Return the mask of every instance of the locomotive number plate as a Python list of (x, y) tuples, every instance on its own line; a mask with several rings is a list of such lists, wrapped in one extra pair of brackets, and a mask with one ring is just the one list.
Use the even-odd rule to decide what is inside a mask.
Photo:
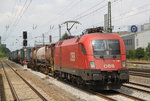
[(75, 61), (75, 52), (70, 52), (70, 61)]

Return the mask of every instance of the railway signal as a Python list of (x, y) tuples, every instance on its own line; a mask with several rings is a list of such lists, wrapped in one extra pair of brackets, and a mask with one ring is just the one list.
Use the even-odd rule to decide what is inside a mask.
[(23, 31), (23, 46), (27, 46), (27, 31)]
[(27, 39), (27, 31), (23, 31), (23, 39)]
[(23, 42), (23, 46), (27, 46), (27, 40), (24, 39)]

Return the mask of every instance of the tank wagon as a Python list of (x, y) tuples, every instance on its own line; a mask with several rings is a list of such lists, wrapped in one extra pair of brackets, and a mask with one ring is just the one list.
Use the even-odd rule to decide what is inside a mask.
[(53, 77), (61, 78), (75, 83), (79, 85), (85, 85), (90, 88), (106, 90), (117, 89), (119, 89), (123, 83), (127, 83), (129, 80), (128, 70), (126, 66), (126, 56), (125, 47), (123, 41), (117, 34), (107, 33), (92, 33), (90, 34), (86, 34), (82, 36), (73, 38), (67, 40), (59, 41), (57, 43), (45, 46), (32, 48), (31, 51), (30, 56), (31, 58), (27, 65), (30, 69), (31, 68), (41, 71), (45, 73), (52, 74), (55, 76)]
[(53, 68), (54, 64), (54, 59), (53, 61), (54, 57), (54, 53), (53, 55), (54, 52), (55, 44), (52, 44), (48, 46), (44, 46), (33, 48), (32, 47), (31, 52), (30, 54), (31, 60), (28, 64), (28, 67), (33, 69), (41, 71), (45, 73), (51, 73), (53, 71), (54, 67)]

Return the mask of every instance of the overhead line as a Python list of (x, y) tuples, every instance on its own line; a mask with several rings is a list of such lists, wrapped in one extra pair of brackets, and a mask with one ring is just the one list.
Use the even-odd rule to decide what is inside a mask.
[(27, 2), (27, 0), (24, 2), (24, 4), (22, 8), (18, 14), (17, 15), (16, 19), (12, 25), (10, 25), (10, 27), (6, 34), (6, 36), (7, 36), (5, 40), (7, 39), (8, 35), (7, 34), (14, 29), (15, 28), (13, 28), (17, 21), (18, 21), (19, 17), (20, 16), (21, 16), (23, 10)]
[[(29, 7), (32, 1), (32, 0), (30, 0), (30, 2), (28, 3), (27, 7), (25, 8), (26, 2), (24, 3), (24, 5), (22, 9), (24, 9), (24, 10), (21, 11), (24, 11), (22, 12), (22, 15), (20, 15), (20, 17), (18, 17), (18, 20), (16, 20), (14, 23), (15, 25), (11, 27), (14, 27), (14, 28), (11, 28), (11, 30), (8, 31), (13, 31), (13, 29), (16, 27), (20, 20), (21, 20), (22, 17), (22, 18), (25, 12), (28, 8)], [(6, 38), (5, 40), (9, 37)], [(16, 24), (15, 23), (16, 22)], [(26, 0), (27, 1), (27, 0)], [(25, 8), (25, 9), (24, 8)], [(16, 21), (17, 21), (17, 22)]]
[(18, 15), (18, 16), (14, 22), (13, 27), (18, 20), (19, 18), (19, 15), (20, 17), (27, 3), (27, 0), (26, 0), (23, 6)]
[[(147, 9), (143, 11), (141, 11), (134, 14), (132, 14), (128, 16), (123, 18), (127, 18), (132, 16), (137, 15), (142, 13), (150, 11), (150, 9)], [(118, 16), (117, 17), (112, 17), (112, 19), (115, 19), (114, 21), (118, 20), (118, 19), (122, 19), (122, 18), (120, 18)], [(74, 32), (78, 32), (84, 29), (83, 28), (77, 31)], [(98, 23), (94, 24), (95, 26), (96, 24), (102, 23), (102, 21)], [(127, 13), (123, 13), (125, 16)], [(118, 19), (115, 19), (116, 18), (118, 17)], [(132, 10), (131, 12), (135, 10)], [(90, 26), (93, 26), (93, 25), (90, 25)], [(123, 15), (121, 15), (122, 17)], [(141, 8), (141, 7), (140, 7)]]
[(33, 0), (30, 0), (30, 1), (27, 6), (18, 20), (19, 21), (15, 24), (17, 25), (25, 13), (29, 7), (32, 1)]
[(97, 5), (94, 5), (83, 12), (72, 19), (78, 18), (76, 17), (80, 16), (85, 13), (99, 5), (104, 2), (106, 1), (104, 0), (98, 3), (95, 4)]
[[(104, 8), (105, 7), (107, 7), (107, 4), (99, 8), (88, 13), (80, 17), (75, 19), (76, 20), (77, 20), (81, 19), (85, 17), (98, 11)], [(112, 4), (118, 1), (121, 1), (119, 0), (114, 0), (112, 3)]]
[[(88, 11), (94, 7), (97, 6), (105, 1), (105, 0), (102, 1), (93, 6), (88, 9), (81, 14), (87, 13), (85, 12)], [(74, 19), (77, 20), (83, 17), (83, 16), (87, 16), (85, 15), (81, 16), (80, 18)], [(55, 30), (59, 29), (60, 28), (55, 28)], [(93, 12), (95, 11), (91, 12), (89, 13), (95, 13)], [(73, 19), (77, 17), (78, 16), (74, 17)], [(107, 6), (106, 4), (105, 6)], [(77, 1), (77, 3), (78, 3), (78, 2)], [(98, 8), (98, 10), (99, 10), (99, 9)], [(96, 9), (96, 11), (97, 11), (97, 10)], [(54, 29), (53, 28), (53, 30), (54, 30)]]
[(98, 11), (104, 8), (105, 7), (107, 7), (107, 4), (97, 9), (86, 14), (82, 16), (75, 19), (76, 20), (77, 20), (81, 19), (85, 17)]
[[(66, 12), (66, 10), (65, 9), (69, 9), (70, 10), (69, 8), (75, 5), (75, 4), (77, 4), (80, 0), (76, 2), (76, 0), (74, 0), (73, 2), (70, 3), (60, 11), (57, 12), (58, 16), (55, 17), (55, 18), (51, 19), (50, 21), (48, 21), (50, 23), (50, 21), (54, 21), (54, 19), (55, 19), (59, 17), (64, 14), (64, 12)], [(45, 26), (46, 24), (42, 25), (42, 26)], [(71, 3), (72, 3), (72, 4)], [(71, 4), (71, 5), (70, 4)], [(52, 22), (51, 22), (52, 23)]]

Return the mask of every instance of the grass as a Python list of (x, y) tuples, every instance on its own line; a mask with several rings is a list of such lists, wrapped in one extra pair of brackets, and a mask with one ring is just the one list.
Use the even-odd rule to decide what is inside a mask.
[(144, 60), (132, 59), (127, 59), (127, 62), (135, 62), (146, 63), (150, 63), (150, 60)]
[(0, 60), (8, 59), (8, 57), (0, 57)]

